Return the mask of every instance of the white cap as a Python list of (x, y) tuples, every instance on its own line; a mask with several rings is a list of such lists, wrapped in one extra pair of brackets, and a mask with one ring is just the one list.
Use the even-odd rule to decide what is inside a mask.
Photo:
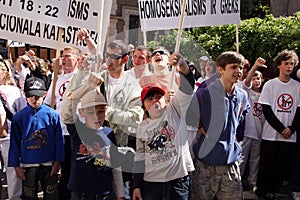
[(209, 58), (208, 56), (202, 56), (198, 59), (206, 61), (210, 59)]

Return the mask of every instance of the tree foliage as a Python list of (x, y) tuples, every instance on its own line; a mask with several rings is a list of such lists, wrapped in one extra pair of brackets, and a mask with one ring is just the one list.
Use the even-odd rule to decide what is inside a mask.
[[(242, 20), (238, 26), (239, 44), (239, 52), (242, 53), (252, 64), (259, 57), (266, 59), (268, 66), (272, 66), (274, 57), (281, 51), (285, 49), (294, 50), (300, 55), (300, 11), (293, 16), (275, 18), (271, 15), (266, 15), (263, 19), (259, 18), (254, 18)], [(208, 54), (215, 60), (220, 53), (228, 50), (235, 51), (237, 50), (236, 45), (236, 25), (225, 25), (221, 26), (212, 26), (195, 28), (191, 30), (183, 32), (181, 41), (180, 50), (188, 59), (195, 61), (203, 54)], [(159, 37), (157, 41), (148, 43), (151, 47), (159, 45), (164, 46), (171, 50), (174, 49), (176, 41), (177, 31), (172, 31), (170, 34)], [(270, 67), (269, 72), (267, 72), (270, 76), (274, 75)]]

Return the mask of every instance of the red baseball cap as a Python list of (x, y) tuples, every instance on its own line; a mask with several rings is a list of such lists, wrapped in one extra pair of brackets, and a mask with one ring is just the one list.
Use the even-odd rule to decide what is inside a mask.
[(150, 91), (157, 91), (163, 94), (164, 96), (166, 92), (162, 88), (152, 85), (148, 85), (144, 87), (141, 93), (141, 100), (143, 101), (147, 95)]

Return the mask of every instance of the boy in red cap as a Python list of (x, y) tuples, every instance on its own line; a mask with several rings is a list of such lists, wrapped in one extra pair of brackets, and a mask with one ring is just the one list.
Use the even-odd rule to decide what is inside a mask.
[(145, 200), (160, 199), (168, 197), (164, 199), (188, 199), (189, 184), (190, 180), (188, 173), (194, 170), (192, 159), (189, 150), (189, 145), (187, 139), (187, 128), (185, 118), (188, 105), (192, 97), (194, 84), (194, 80), (193, 75), (183, 57), (178, 53), (174, 53), (170, 58), (170, 64), (178, 67), (181, 76), (179, 89), (167, 105), (164, 97), (165, 91), (161, 88), (153, 85), (149, 85), (144, 88), (141, 94), (142, 104), (148, 118), (141, 122), (137, 131), (137, 145), (135, 163), (134, 186), (133, 199), (141, 199)]

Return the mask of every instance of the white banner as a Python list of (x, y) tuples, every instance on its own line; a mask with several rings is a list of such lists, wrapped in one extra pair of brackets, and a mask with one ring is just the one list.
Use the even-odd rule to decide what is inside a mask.
[[(240, 0), (187, 0), (185, 9), (185, 13), (184, 19), (183, 28), (199, 27), (204, 26), (211, 26), (227, 24), (238, 24), (240, 21)], [(177, 29), (178, 27), (180, 17), (182, 0), (139, 0), (138, 2), (140, 19), (141, 23), (141, 27), (142, 31), (164, 30), (173, 29)]]
[[(98, 42), (98, 32), (97, 34), (99, 9), (100, 1), (98, 0), (83, 0), (79, 1), (73, 0), (2, 0), (0, 3), (1, 10), (0, 17), (0, 30), (1, 32), (0, 37), (5, 39), (14, 40), (31, 44), (52, 48), (56, 49), (57, 45), (59, 27), (64, 28), (63, 35), (63, 43), (62, 48), (68, 45), (75, 45), (77, 40), (76, 31), (80, 28), (85, 28), (89, 31), (91, 38)], [(104, 5), (103, 20), (101, 24), (102, 28), (101, 38), (105, 38), (110, 16), (112, 0), (104, 0)], [(83, 50), (87, 51), (86, 45), (83, 41), (78, 47)]]

